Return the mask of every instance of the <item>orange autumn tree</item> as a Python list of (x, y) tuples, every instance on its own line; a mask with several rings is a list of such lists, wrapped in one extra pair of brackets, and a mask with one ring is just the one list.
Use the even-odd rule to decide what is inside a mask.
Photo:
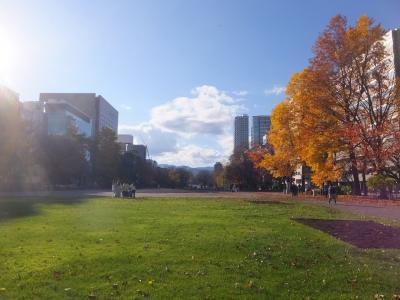
[(262, 167), (262, 163), (266, 155), (269, 153), (267, 149), (261, 146), (257, 146), (259, 147), (256, 147), (247, 151), (246, 152), (247, 157), (253, 162), (254, 167), (256, 170), (263, 169), (265, 169)]
[(289, 98), (290, 112), (292, 115), (292, 130), (296, 137), (294, 140), (296, 144), (295, 148), (297, 149), (299, 158), (303, 162), (313, 170), (312, 176), (312, 180), (315, 184), (320, 185), (327, 181), (336, 181), (342, 175), (343, 167), (335, 161), (336, 153), (342, 150), (340, 142), (340, 131), (336, 119), (331, 116), (325, 114), (320, 108), (318, 101), (321, 95), (320, 91), (313, 86), (316, 79), (315, 74), (310, 69), (306, 69), (301, 72), (293, 75), (288, 84), (286, 92)]
[(360, 194), (359, 173), (359, 161), (357, 152), (360, 145), (345, 134), (355, 123), (362, 100), (361, 89), (356, 83), (356, 72), (354, 61), (362, 54), (354, 52), (354, 45), (351, 38), (348, 33), (350, 29), (344, 16), (334, 16), (327, 27), (318, 39), (314, 47), (314, 56), (311, 60), (310, 69), (313, 74), (313, 79), (309, 87), (316, 96), (313, 101), (317, 106), (320, 111), (322, 116), (329, 116), (336, 120), (335, 126), (340, 133), (340, 140), (342, 145), (341, 160), (347, 164), (348, 172), (352, 175), (353, 187), (353, 194)]
[[(318, 39), (314, 47), (314, 54), (309, 66), (301, 72), (293, 75), (287, 87), (287, 100), (283, 103), (279, 104), (273, 114), (270, 142), (274, 148), (275, 154), (266, 156), (263, 163), (276, 176), (289, 176), (297, 163), (305, 163), (313, 169), (313, 183), (321, 184), (325, 181), (338, 179), (343, 176), (351, 175), (353, 184), (353, 194), (360, 194), (359, 174), (371, 170), (378, 173), (389, 173), (399, 161), (400, 140), (395, 136), (399, 129), (399, 80), (393, 77), (393, 63), (390, 59), (381, 40), (385, 32), (381, 26), (376, 24), (366, 16), (360, 17), (355, 26), (349, 26), (344, 16), (334, 16)], [(392, 161), (391, 165), (386, 162)]]
[(392, 168), (387, 162), (396, 156), (400, 141), (396, 135), (399, 130), (400, 96), (400, 83), (395, 71), (392, 50), (384, 47), (384, 29), (379, 25), (375, 25), (373, 21), (367, 17), (360, 17), (355, 28), (349, 28), (348, 35), (353, 52), (361, 54), (352, 63), (356, 72), (355, 78), (357, 86), (359, 86), (362, 98), (355, 124), (351, 128), (352, 131), (351, 136), (360, 146), (360, 154), (364, 159), (365, 163), (372, 172), (382, 175), (386, 175)]
[(396, 149), (396, 145), (399, 141), (392, 136), (398, 130), (399, 93), (398, 82), (393, 73), (394, 65), (383, 44), (384, 30), (380, 25), (376, 25), (373, 20), (365, 16), (360, 17), (354, 27), (348, 25), (347, 20), (341, 16), (335, 16), (331, 21), (327, 28), (319, 38), (314, 48), (314, 55), (310, 67), (315, 79), (310, 86), (317, 96), (315, 104), (319, 104), (320, 109), (324, 116), (331, 117), (336, 120), (336, 128), (340, 134), (341, 149), (339, 153), (341, 163), (347, 163), (347, 169), (352, 175), (353, 183), (353, 194), (360, 194), (359, 175), (369, 170), (380, 174), (384, 173), (388, 166), (388, 162), (392, 156), (391, 149)]
[(269, 134), (269, 142), (275, 151), (271, 154), (265, 155), (261, 165), (270, 170), (275, 177), (291, 177), (299, 164), (304, 164), (312, 168), (313, 172), (312, 179), (315, 184), (321, 185), (327, 181), (335, 181), (341, 176), (341, 166), (335, 163), (335, 153), (340, 150), (339, 135), (336, 126), (335, 120), (324, 115), (314, 101), (318, 98), (317, 91), (312, 89), (313, 74), (308, 68), (301, 72), (294, 74), (289, 83), (286, 92), (289, 99), (279, 104), (272, 113), (271, 118), (271, 130)]
[(293, 125), (294, 122), (292, 113), (290, 111), (290, 104), (287, 99), (276, 106), (272, 112), (271, 117), (271, 128), (268, 135), (268, 141), (274, 150), (272, 154), (268, 153), (265, 155), (263, 160), (259, 163), (260, 166), (269, 170), (274, 177), (279, 177), (288, 178), (292, 176), (299, 161), (297, 148), (296, 136)]

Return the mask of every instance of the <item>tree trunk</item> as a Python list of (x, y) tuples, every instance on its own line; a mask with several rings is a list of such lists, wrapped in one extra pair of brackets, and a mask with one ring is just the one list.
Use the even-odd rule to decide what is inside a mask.
[(355, 154), (353, 150), (350, 150), (349, 157), (350, 157), (351, 167), (351, 171), (353, 178), (352, 195), (359, 195), (361, 194), (360, 187), (359, 173), (358, 171), (356, 158)]
[(363, 191), (363, 195), (366, 196), (368, 195), (368, 190), (367, 186), (366, 177), (365, 171), (362, 172), (362, 177)]

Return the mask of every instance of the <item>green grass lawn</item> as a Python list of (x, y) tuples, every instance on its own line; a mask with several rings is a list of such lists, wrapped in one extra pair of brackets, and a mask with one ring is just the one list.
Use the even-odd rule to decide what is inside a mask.
[(400, 250), (361, 250), (316, 230), (292, 221), (292, 217), (337, 219), (344, 218), (356, 218), (331, 209), (301, 203), (258, 205), (239, 200), (191, 199), (160, 199), (118, 200), (105, 198), (64, 201), (38, 200), (0, 200), (0, 299), (225, 299), (374, 299), (375, 294), (384, 294), (386, 299), (391, 299), (394, 294), (400, 294)]

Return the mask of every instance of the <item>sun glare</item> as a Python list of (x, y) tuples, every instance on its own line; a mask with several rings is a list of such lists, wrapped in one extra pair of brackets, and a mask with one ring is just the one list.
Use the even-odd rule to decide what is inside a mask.
[(18, 50), (15, 42), (12, 38), (7, 32), (7, 31), (0, 27), (0, 80), (4, 81), (8, 81), (15, 71), (17, 66), (18, 58)]

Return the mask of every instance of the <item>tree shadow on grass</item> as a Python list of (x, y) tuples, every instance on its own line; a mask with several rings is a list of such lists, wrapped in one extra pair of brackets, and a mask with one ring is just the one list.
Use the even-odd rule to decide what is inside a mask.
[(36, 215), (40, 213), (40, 210), (37, 206), (40, 204), (50, 204), (73, 205), (80, 204), (87, 200), (80, 198), (50, 198), (43, 197), (45, 198), (27, 198), (29, 199), (14, 198), (0, 199), (0, 222), (3, 221), (15, 218), (19, 218)]

